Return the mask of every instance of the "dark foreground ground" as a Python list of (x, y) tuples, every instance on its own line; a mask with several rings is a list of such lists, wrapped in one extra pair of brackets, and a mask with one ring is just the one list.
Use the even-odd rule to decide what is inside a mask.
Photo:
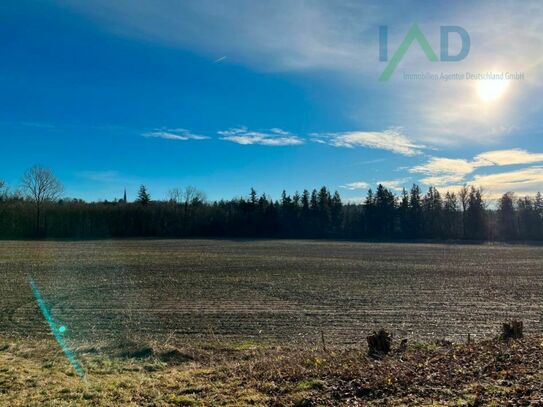
[(543, 406), (543, 336), (533, 336), (521, 340), (505, 343), (498, 340), (486, 341), (474, 344), (452, 345), (446, 343), (425, 345), (408, 345), (406, 350), (396, 349), (382, 360), (370, 359), (364, 349), (341, 349), (324, 351), (320, 349), (298, 350), (276, 347), (223, 347), (217, 344), (205, 347), (178, 349), (170, 347), (155, 348), (133, 344), (127, 354), (127, 347), (117, 349), (117, 356), (94, 353), (97, 349), (79, 349), (79, 355), (88, 372), (85, 381), (79, 378), (56, 347), (53, 340), (21, 340), (0, 342), (0, 406), (212, 406), (219, 405), (241, 406), (250, 405), (275, 406), (393, 406), (416, 405), (453, 406)]
[[(296, 405), (301, 406), (342, 405), (543, 405), (543, 344), (541, 314), (543, 287), (543, 251), (541, 247), (490, 245), (385, 244), (299, 241), (219, 241), (215, 240), (157, 241), (131, 241), (79, 242), (0, 242), (0, 406), (127, 406)], [(54, 321), (67, 329), (62, 335), (87, 372), (84, 381), (73, 370), (49, 331), (27, 281), (30, 276), (36, 281)], [(394, 352), (380, 361), (367, 357), (365, 336), (381, 326), (394, 333)], [(495, 339), (501, 322), (515, 318), (523, 320), (527, 338), (506, 343)], [(409, 338), (406, 350), (398, 347), (402, 338)], [(468, 334), (475, 343), (466, 344)]]
[(384, 327), (398, 337), (424, 342), (444, 338), (463, 343), (469, 333), (474, 340), (490, 337), (502, 321), (515, 318), (522, 319), (528, 332), (542, 332), (543, 276), (543, 247), (495, 245), (393, 244), (312, 241), (144, 240), (83, 242), (0, 242), (0, 335), (42, 338), (50, 333), (38, 309), (27, 280), (29, 275), (35, 279), (54, 318), (66, 327), (65, 338), (74, 346), (112, 341), (129, 337), (173, 343), (181, 346), (196, 341), (203, 342), (216, 339), (239, 342), (250, 341), (304, 347), (319, 342), (323, 332), (330, 346), (358, 346), (363, 335), (374, 329)]

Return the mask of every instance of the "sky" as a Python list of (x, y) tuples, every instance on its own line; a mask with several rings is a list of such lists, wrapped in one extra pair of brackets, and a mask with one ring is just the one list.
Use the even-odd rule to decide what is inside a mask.
[[(279, 0), (272, 2), (237, 1), (111, 0), (78, 1), (74, 0), (5, 0), (0, 3), (0, 177), (15, 191), (24, 171), (36, 164), (51, 168), (65, 186), (64, 196), (95, 200), (121, 198), (125, 187), (131, 200), (144, 183), (154, 199), (165, 199), (170, 189), (194, 185), (213, 200), (247, 195), (251, 186), (278, 199), (283, 188), (291, 193), (326, 185), (347, 200), (358, 201), (379, 182), (397, 193), (415, 183), (453, 192), (466, 182), (483, 187), (491, 200), (510, 190), (521, 196), (543, 190), (542, 90), (543, 84), (543, 3), (536, 1), (470, 2), (360, 1)], [(461, 27), (469, 36), (469, 53), (460, 61), (442, 61), (441, 26)], [(429, 61), (419, 42), (413, 41), (388, 81), (378, 79), (415, 23), (439, 60)], [(451, 32), (446, 53), (456, 56), (464, 45), (458, 32)], [(380, 61), (380, 26), (387, 26), (388, 61)]]

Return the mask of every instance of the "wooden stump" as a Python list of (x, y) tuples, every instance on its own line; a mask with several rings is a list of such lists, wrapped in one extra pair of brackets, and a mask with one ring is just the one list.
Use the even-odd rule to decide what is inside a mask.
[(523, 337), (523, 321), (513, 320), (510, 323), (508, 322), (502, 324), (502, 332), (500, 336), (502, 340), (518, 339)]
[(367, 336), (368, 352), (370, 356), (379, 358), (384, 356), (390, 352), (392, 343), (392, 338), (390, 334), (383, 329), (381, 329), (377, 332), (375, 332), (371, 335)]

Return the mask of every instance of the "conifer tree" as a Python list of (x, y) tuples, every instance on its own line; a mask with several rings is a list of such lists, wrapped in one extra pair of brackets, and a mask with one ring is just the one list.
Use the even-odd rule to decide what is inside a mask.
[(138, 194), (137, 202), (142, 205), (148, 205), (150, 202), (151, 198), (149, 193), (144, 185), (141, 185), (139, 189)]

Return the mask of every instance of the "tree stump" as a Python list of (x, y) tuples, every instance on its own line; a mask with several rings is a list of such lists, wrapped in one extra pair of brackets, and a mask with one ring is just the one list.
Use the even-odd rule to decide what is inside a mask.
[(502, 324), (502, 332), (500, 336), (501, 339), (506, 341), (512, 339), (518, 339), (523, 337), (523, 321), (513, 320), (510, 323), (508, 322)]
[(373, 357), (379, 358), (385, 356), (390, 352), (392, 343), (392, 338), (390, 334), (383, 329), (381, 329), (377, 332), (374, 331), (372, 335), (367, 336), (368, 350), (368, 354)]

